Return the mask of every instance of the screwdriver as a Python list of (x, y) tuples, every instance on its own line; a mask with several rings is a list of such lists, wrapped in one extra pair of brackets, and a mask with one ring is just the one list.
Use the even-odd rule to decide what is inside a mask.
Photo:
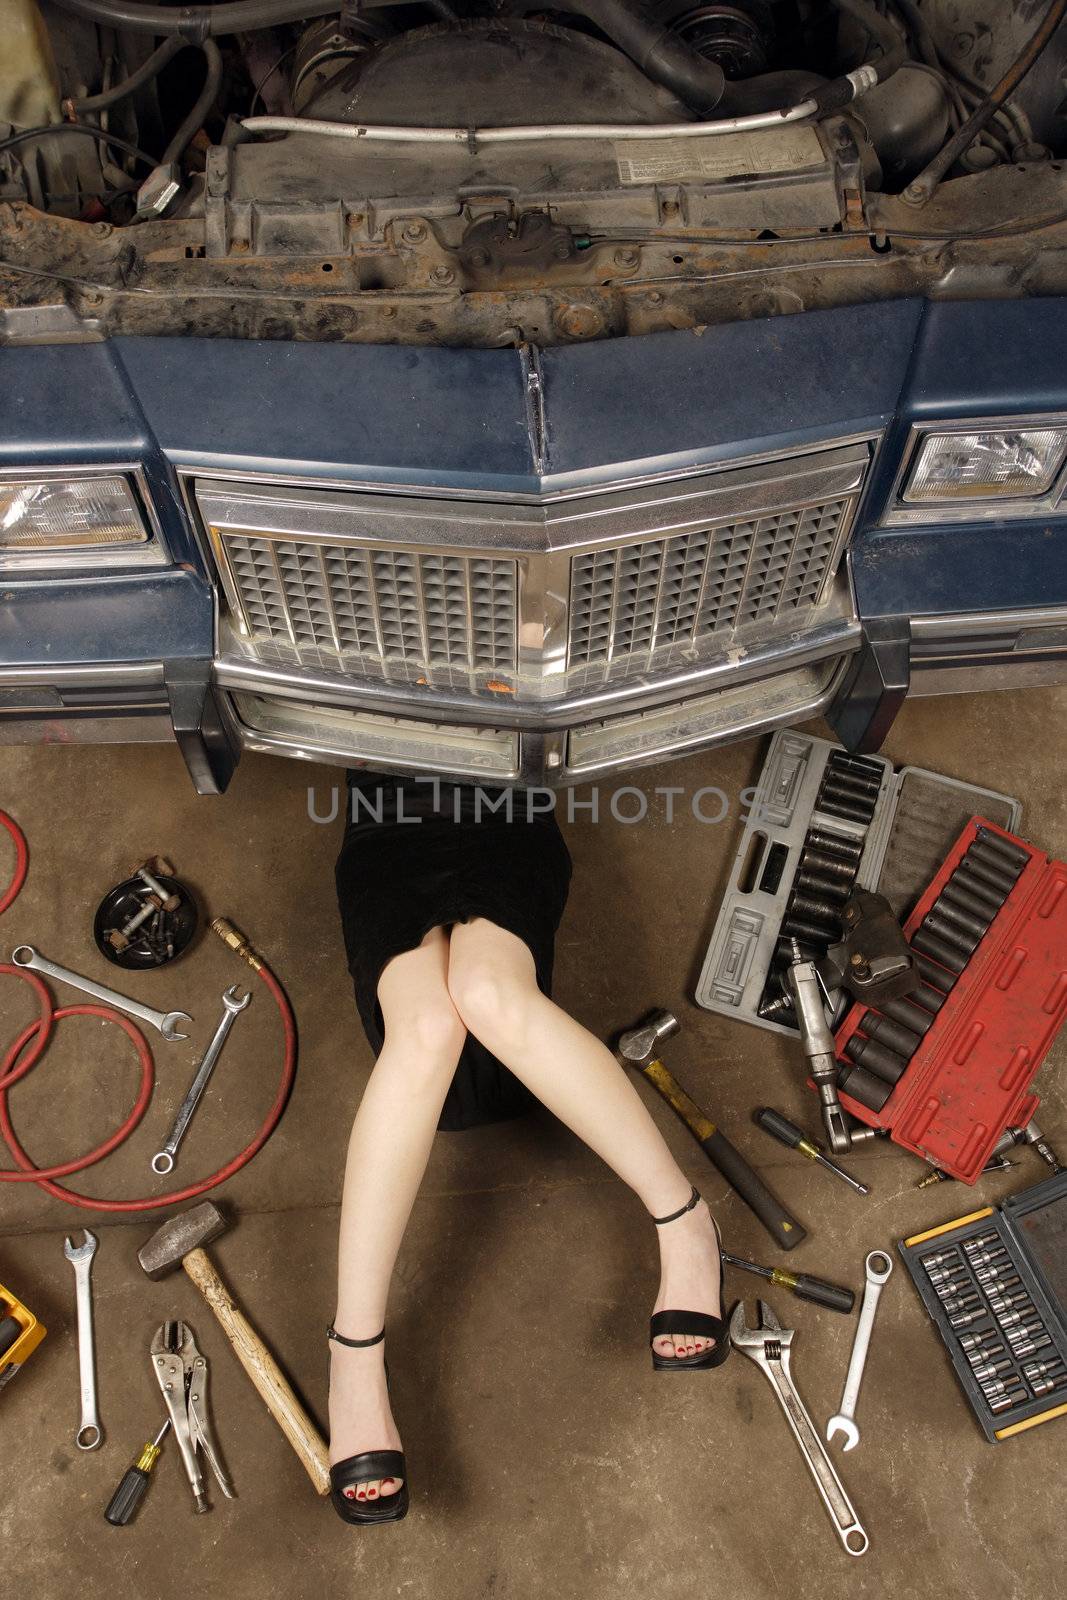
[(763, 1107), (754, 1114), (754, 1120), (766, 1132), (791, 1148), (795, 1148), (809, 1158), (814, 1160), (847, 1183), (857, 1192), (864, 1195), (870, 1194), (869, 1187), (858, 1181), (837, 1164), (824, 1155), (819, 1145), (812, 1140), (780, 1113), (772, 1108)]
[(726, 1263), (759, 1276), (790, 1290), (799, 1298), (805, 1299), (847, 1315), (854, 1309), (855, 1297), (852, 1291), (805, 1274), (794, 1274), (779, 1268), (771, 1268), (722, 1252), (722, 1259)]
[(131, 1521), (147, 1489), (150, 1474), (160, 1453), (161, 1444), (171, 1424), (169, 1417), (161, 1427), (154, 1440), (146, 1444), (140, 1456), (128, 1469), (111, 1499), (104, 1513), (106, 1520), (114, 1526), (125, 1526)]

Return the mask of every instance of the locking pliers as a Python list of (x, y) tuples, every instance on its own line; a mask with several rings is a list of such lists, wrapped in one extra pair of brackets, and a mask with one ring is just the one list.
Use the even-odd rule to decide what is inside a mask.
[(160, 1327), (150, 1346), (153, 1369), (160, 1385), (198, 1512), (209, 1511), (204, 1482), (196, 1450), (201, 1447), (225, 1497), (234, 1498), (234, 1491), (218, 1452), (208, 1409), (208, 1363), (198, 1348), (191, 1329), (182, 1321), (167, 1321)]

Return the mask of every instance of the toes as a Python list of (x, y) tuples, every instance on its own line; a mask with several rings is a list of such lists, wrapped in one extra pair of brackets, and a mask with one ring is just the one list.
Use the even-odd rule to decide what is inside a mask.
[(673, 1339), (674, 1351), (675, 1357), (684, 1357), (687, 1353), (687, 1349), (684, 1335), (678, 1334)]
[(397, 1493), (402, 1485), (403, 1479), (387, 1478), (381, 1481), (381, 1492), (383, 1497)]
[(357, 1492), (355, 1486), (343, 1489), (344, 1498), (351, 1500), (357, 1498)]
[(702, 1353), (707, 1347), (708, 1341), (700, 1336), (696, 1336), (694, 1343), (694, 1351), (698, 1354)]
[(654, 1348), (659, 1355), (665, 1357), (670, 1357), (674, 1355), (674, 1345), (673, 1340), (670, 1336), (660, 1335), (654, 1341)]

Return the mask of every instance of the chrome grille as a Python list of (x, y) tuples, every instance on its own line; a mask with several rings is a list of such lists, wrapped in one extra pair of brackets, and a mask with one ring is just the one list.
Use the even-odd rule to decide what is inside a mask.
[(223, 550), (250, 637), (304, 651), (315, 651), (419, 669), (452, 668), (506, 672), (515, 668), (517, 624), (515, 560), (276, 538), (226, 530), (222, 535)]
[(748, 520), (738, 520), (669, 537), (589, 551), (572, 561), (568, 666), (573, 667), (608, 664), (673, 645), (694, 644), (709, 635), (730, 632), (751, 623), (793, 624), (823, 599), (852, 501), (846, 497)]

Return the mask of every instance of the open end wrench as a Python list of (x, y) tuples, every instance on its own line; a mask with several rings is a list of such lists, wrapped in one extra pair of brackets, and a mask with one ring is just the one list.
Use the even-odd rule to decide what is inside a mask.
[(168, 1138), (161, 1150), (154, 1155), (151, 1162), (152, 1170), (159, 1175), (165, 1175), (173, 1171), (177, 1151), (200, 1100), (235, 1019), (250, 1004), (251, 992), (240, 997), (235, 984), (223, 994), (223, 1015), (206, 1050), (188, 1091), (180, 1107)]
[(869, 1538), (820, 1439), (809, 1414), (794, 1385), (791, 1373), (791, 1348), (795, 1330), (783, 1329), (771, 1308), (759, 1300), (760, 1328), (751, 1328), (746, 1324), (744, 1301), (739, 1302), (730, 1321), (730, 1341), (759, 1367), (772, 1386), (845, 1551), (852, 1556), (862, 1556), (869, 1548)]
[(15, 965), (33, 970), (77, 989), (156, 1028), (169, 1043), (186, 1039), (189, 1035), (176, 1031), (179, 1021), (192, 1021), (191, 1017), (183, 1011), (162, 1012), (142, 1005), (118, 993), (51, 962), (41, 956), (32, 946), (22, 945), (13, 950), (11, 960)]
[(98, 1417), (97, 1405), (91, 1286), (91, 1263), (97, 1247), (97, 1238), (84, 1229), (84, 1243), (75, 1246), (72, 1236), (65, 1237), (64, 1252), (75, 1271), (81, 1414), (75, 1441), (79, 1449), (88, 1451), (96, 1448), (102, 1443), (103, 1433)]
[(893, 1267), (892, 1259), (883, 1251), (874, 1251), (867, 1255), (865, 1266), (866, 1279), (863, 1297), (840, 1409), (827, 1423), (826, 1439), (829, 1444), (839, 1432), (845, 1436), (844, 1451), (849, 1452), (859, 1441), (860, 1433), (854, 1418), (878, 1302), (884, 1285), (890, 1277)]

